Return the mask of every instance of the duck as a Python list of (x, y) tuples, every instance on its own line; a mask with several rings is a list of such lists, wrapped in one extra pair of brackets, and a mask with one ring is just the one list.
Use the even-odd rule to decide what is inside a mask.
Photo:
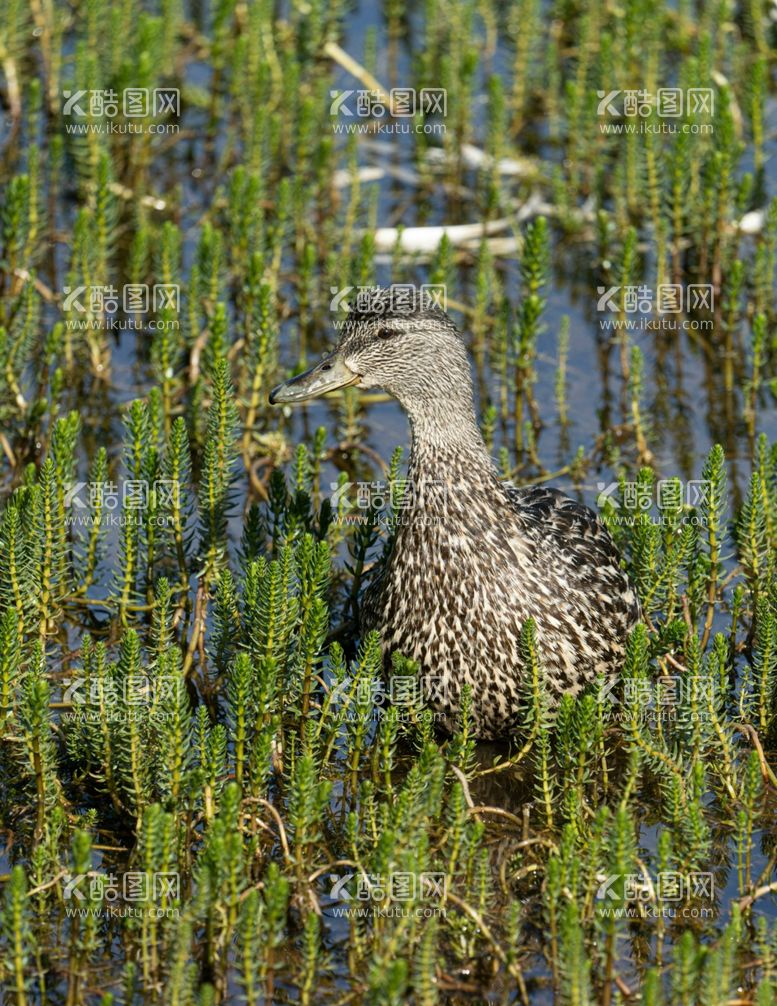
[(471, 366), (464, 337), (446, 312), (430, 296), (394, 297), (391, 288), (377, 288), (351, 306), (334, 350), (315, 366), (272, 389), (270, 404), (300, 403), (344, 387), (379, 388), (397, 400), (409, 419), (411, 439), (406, 498), (388, 555), (378, 576), (367, 589), (361, 607), (362, 631), (378, 630), (387, 662), (396, 651), (415, 663), (421, 693), (445, 732), (457, 729), (466, 687), (470, 732), (481, 740), (503, 740), (514, 736), (526, 698), (526, 670), (521, 653), (521, 631), (533, 619), (546, 706), (552, 712), (564, 694), (576, 697), (600, 678), (612, 683), (622, 668), (628, 636), (641, 617), (639, 600), (608, 529), (594, 511), (551, 486), (518, 486), (502, 480), (477, 423)]

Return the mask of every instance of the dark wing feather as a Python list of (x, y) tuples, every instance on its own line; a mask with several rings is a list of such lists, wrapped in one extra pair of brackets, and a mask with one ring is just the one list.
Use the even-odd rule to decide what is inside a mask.
[(527, 531), (531, 532), (532, 525), (542, 528), (544, 535), (551, 535), (557, 539), (559, 548), (564, 551), (574, 545), (587, 560), (620, 566), (620, 555), (608, 530), (594, 511), (557, 490), (546, 486), (516, 487), (507, 485), (507, 493), (517, 512), (526, 523)]

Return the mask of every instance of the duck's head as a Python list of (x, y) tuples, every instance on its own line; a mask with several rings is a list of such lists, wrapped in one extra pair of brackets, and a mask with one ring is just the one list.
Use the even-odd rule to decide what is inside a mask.
[(362, 294), (349, 313), (336, 348), (316, 366), (274, 388), (269, 399), (272, 404), (300, 402), (323, 395), (330, 391), (353, 385), (363, 388), (381, 388), (399, 400), (411, 415), (442, 401), (449, 405), (459, 399), (462, 405), (471, 408), (472, 394), (471, 376), (465, 345), (455, 326), (444, 311), (427, 295), (406, 296), (407, 288), (402, 288), (400, 297), (395, 287), (370, 290), (367, 296)]

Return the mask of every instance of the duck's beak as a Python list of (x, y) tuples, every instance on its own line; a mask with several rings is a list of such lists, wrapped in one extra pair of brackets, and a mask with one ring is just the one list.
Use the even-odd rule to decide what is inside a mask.
[(268, 396), (270, 404), (299, 402), (320, 396), (330, 391), (355, 384), (361, 377), (348, 368), (339, 354), (335, 351), (313, 368), (275, 387)]

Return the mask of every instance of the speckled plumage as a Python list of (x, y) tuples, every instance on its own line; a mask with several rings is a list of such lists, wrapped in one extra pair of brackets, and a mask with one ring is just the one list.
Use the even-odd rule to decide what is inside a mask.
[[(425, 693), (447, 729), (453, 729), (463, 684), (471, 685), (473, 724), (478, 737), (493, 738), (508, 736), (515, 721), (521, 668), (519, 638), (522, 625), (529, 616), (536, 620), (540, 657), (548, 692), (553, 702), (564, 693), (576, 695), (597, 676), (617, 673), (623, 657), (626, 637), (640, 614), (636, 596), (620, 566), (618, 554), (609, 535), (594, 513), (556, 490), (545, 488), (514, 489), (500, 482), (487, 457), (475, 458), (458, 453), (437, 455), (440, 462), (462, 475), (461, 490), (452, 490), (440, 522), (417, 520), (413, 511), (398, 530), (387, 568), (365, 597), (363, 628), (379, 628), (387, 656), (395, 649), (418, 663)], [(423, 480), (426, 469), (414, 448), (411, 478)], [(430, 516), (422, 489), (418, 506)]]
[[(395, 649), (418, 663), (427, 695), (448, 729), (453, 729), (463, 684), (471, 685), (473, 728), (483, 738), (506, 736), (514, 725), (521, 669), (519, 638), (522, 625), (529, 616), (536, 620), (541, 661), (550, 697), (578, 693), (598, 675), (616, 674), (623, 659), (626, 638), (639, 616), (639, 606), (608, 531), (591, 510), (550, 487), (515, 488), (501, 481), (476, 424), (468, 361), (442, 347), (437, 358), (440, 371), (448, 373), (449, 392), (441, 401), (425, 396), (403, 402), (411, 420), (410, 508), (402, 513), (391, 555), (382, 576), (367, 593), (362, 610), (364, 628), (379, 628), (387, 656)], [(433, 343), (437, 324), (453, 325), (438, 310), (420, 319)], [(370, 324), (391, 325), (395, 319), (385, 314)], [(356, 315), (354, 329), (366, 323)]]
[[(411, 506), (403, 511), (390, 556), (380, 577), (369, 588), (362, 604), (362, 628), (380, 630), (386, 659), (396, 650), (418, 663), (426, 697), (447, 729), (454, 728), (463, 685), (471, 685), (473, 727), (481, 738), (508, 737), (515, 723), (522, 669), (519, 649), (522, 624), (530, 617), (536, 621), (540, 660), (551, 700), (565, 693), (576, 695), (599, 675), (614, 676), (621, 666), (627, 635), (639, 617), (639, 604), (608, 531), (592, 511), (551, 488), (516, 488), (501, 482), (476, 422), (470, 365), (463, 340), (446, 314), (428, 303), (412, 303), (397, 310), (386, 291), (376, 291), (365, 307), (351, 312), (336, 351), (314, 370), (275, 390), (275, 400), (287, 400), (347, 383), (383, 388), (399, 400), (411, 423), (412, 445), (409, 472)], [(337, 371), (337, 385), (328, 376)]]

